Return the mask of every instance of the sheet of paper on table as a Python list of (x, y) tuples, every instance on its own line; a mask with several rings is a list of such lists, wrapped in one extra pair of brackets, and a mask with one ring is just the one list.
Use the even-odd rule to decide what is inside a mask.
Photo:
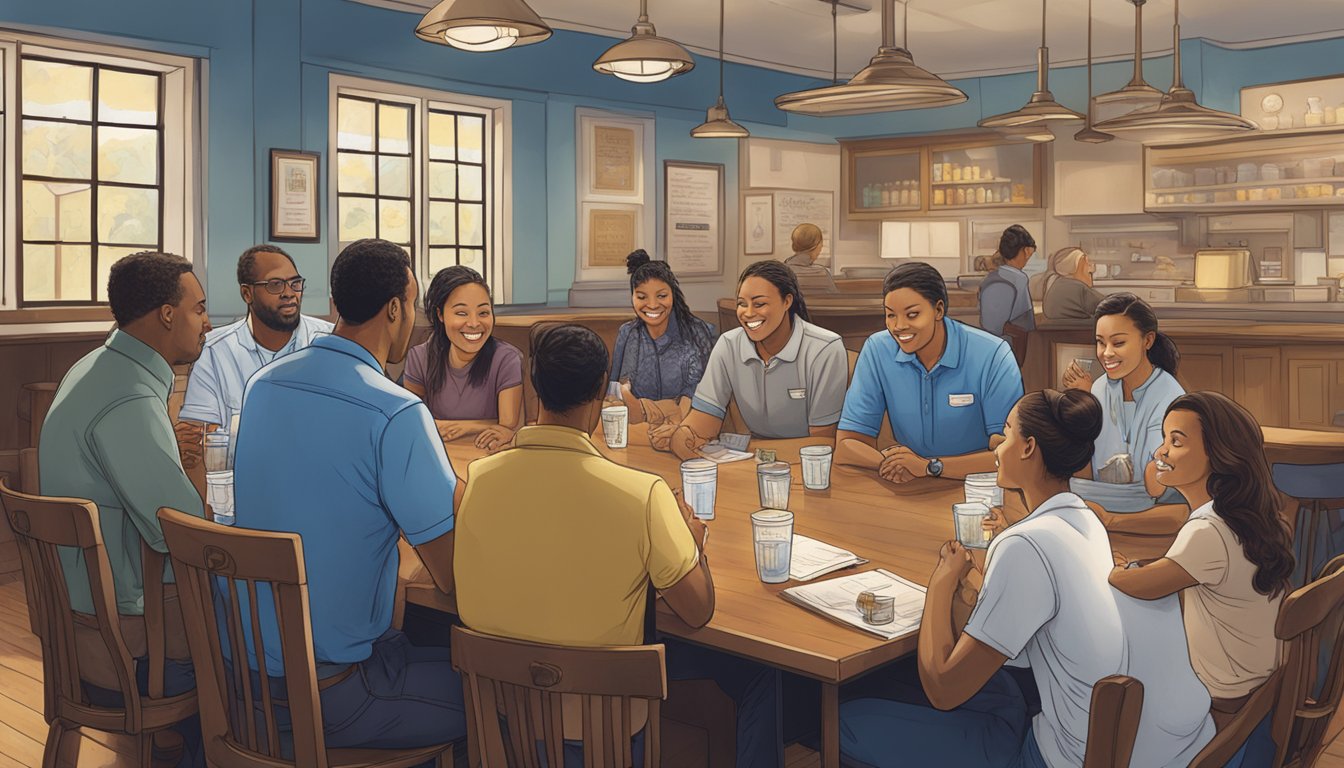
[(869, 562), (847, 550), (798, 534), (793, 535), (790, 568), (790, 579), (798, 581), (808, 581), (844, 568)]
[[(926, 588), (883, 569), (878, 569), (815, 583), (791, 588), (778, 593), (783, 598), (832, 620), (870, 633), (888, 640), (907, 634), (919, 628), (925, 597)], [(864, 591), (871, 591), (879, 596), (895, 596), (895, 621), (882, 625), (870, 625), (865, 622), (856, 605), (857, 596)]]
[(750, 439), (749, 435), (730, 433), (721, 433), (715, 440), (707, 442), (699, 451), (700, 455), (707, 459), (720, 464), (746, 460), (754, 458), (755, 454), (746, 450)]

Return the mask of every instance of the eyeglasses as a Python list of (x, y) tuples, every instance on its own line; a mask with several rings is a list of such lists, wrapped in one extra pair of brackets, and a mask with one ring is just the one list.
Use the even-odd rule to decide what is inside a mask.
[(286, 284), (295, 292), (303, 292), (306, 283), (306, 279), (301, 277), (297, 277), (287, 280), (276, 278), (265, 281), (247, 283), (248, 285), (259, 286), (264, 286), (267, 292), (274, 295), (278, 295), (282, 293)]

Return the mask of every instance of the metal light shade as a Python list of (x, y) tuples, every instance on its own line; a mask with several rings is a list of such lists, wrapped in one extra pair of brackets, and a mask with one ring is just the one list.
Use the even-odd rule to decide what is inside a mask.
[(998, 134), (1007, 138), (1024, 140), (1036, 143), (1047, 143), (1055, 140), (1055, 136), (1048, 125), (1042, 123), (1002, 128), (995, 130)]
[(1093, 51), (1092, 0), (1088, 0), (1088, 27), (1087, 50), (1087, 82), (1088, 104), (1084, 127), (1073, 135), (1074, 140), (1081, 142), (1097, 144), (1112, 141), (1115, 136), (1097, 130), (1093, 127), (1094, 111), (1092, 100), (1093, 90), (1092, 70), (1093, 62)]
[(692, 129), (690, 135), (695, 138), (746, 138), (750, 136), (750, 132), (744, 127), (731, 119), (726, 105), (721, 95), (717, 102), (707, 110), (707, 117), (705, 122)]
[(775, 99), (776, 106), (781, 110), (817, 116), (839, 116), (898, 110), (947, 106), (966, 101), (968, 95), (942, 79), (915, 64), (908, 49), (895, 46), (894, 0), (882, 0), (883, 44), (867, 66), (846, 83), (781, 95)]
[(415, 31), (416, 36), (429, 42), (449, 45), (464, 50), (480, 52), (497, 50), (544, 41), (552, 35), (552, 29), (522, 0), (443, 0), (422, 18)]
[(1086, 143), (1103, 143), (1111, 141), (1115, 138), (1112, 134), (1107, 133), (1097, 130), (1089, 124), (1077, 132), (1073, 136), (1074, 140)]
[(593, 63), (593, 68), (600, 73), (609, 74), (631, 82), (642, 83), (658, 82), (689, 71), (695, 67), (694, 60), (688, 51), (675, 41), (657, 36), (653, 24), (649, 22), (646, 10), (646, 0), (642, 0), (639, 20), (632, 28), (632, 36), (608, 49)]
[(1154, 106), (1161, 100), (1164, 94), (1158, 89), (1148, 84), (1144, 78), (1142, 67), (1142, 7), (1147, 0), (1129, 0), (1135, 7), (1135, 40), (1134, 71), (1130, 82), (1120, 89), (1093, 97), (1092, 103), (1098, 105), (1117, 105), (1138, 108)]

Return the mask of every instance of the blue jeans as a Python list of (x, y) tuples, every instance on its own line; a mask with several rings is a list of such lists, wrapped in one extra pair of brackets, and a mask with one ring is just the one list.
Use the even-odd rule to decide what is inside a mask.
[(1000, 668), (977, 693), (955, 710), (941, 711), (933, 707), (917, 682), (909, 682), (909, 665), (898, 665), (893, 669), (862, 680), (856, 687), (863, 695), (876, 693), (879, 697), (854, 698), (840, 705), (840, 739), (843, 764), (865, 768), (886, 768), (890, 766), (946, 765), (961, 768), (1006, 768), (1019, 765), (1030, 766), (1035, 764), (1021, 762), (1029, 726), (1023, 694), (1009, 672)]
[(1030, 726), (1025, 735), (1021, 750), (1015, 761), (1011, 764), (1010, 768), (1049, 768), (1045, 762)]
[(1276, 752), (1276, 745), (1272, 737), (1272, 712), (1267, 714), (1248, 737), (1246, 741), (1236, 755), (1226, 764), (1225, 768), (1268, 768), (1273, 762)]
[[(205, 765), (201, 743), (202, 739), (199, 715), (194, 715), (171, 728), (182, 738), (184, 752), (176, 768), (197, 768)], [(196, 685), (193, 663), (188, 659), (166, 659), (164, 674), (164, 695), (169, 698), (195, 689)], [(120, 691), (102, 688), (85, 682), (83, 686), (91, 704), (102, 707), (119, 708), (124, 706), (124, 699)], [(137, 687), (141, 695), (148, 695), (149, 664), (146, 656), (134, 659)]]
[(736, 704), (736, 768), (776, 768), (783, 765), (782, 708), (780, 691), (781, 677), (777, 669), (668, 637), (661, 637), (661, 641), (665, 644), (667, 677), (671, 680), (712, 679)]

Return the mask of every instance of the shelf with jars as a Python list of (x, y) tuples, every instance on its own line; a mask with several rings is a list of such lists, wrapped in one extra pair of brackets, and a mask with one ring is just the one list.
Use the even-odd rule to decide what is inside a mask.
[(1043, 154), (1037, 144), (1007, 142), (994, 134), (979, 133), (854, 141), (842, 141), (844, 205), (850, 219), (887, 219), (895, 212), (906, 218), (952, 213), (965, 209), (1040, 207)]
[(1318, 129), (1287, 135), (1283, 132), (1227, 140), (1148, 148), (1145, 152), (1145, 209), (1152, 211), (1213, 211), (1311, 208), (1344, 205), (1344, 129), (1322, 131)]

